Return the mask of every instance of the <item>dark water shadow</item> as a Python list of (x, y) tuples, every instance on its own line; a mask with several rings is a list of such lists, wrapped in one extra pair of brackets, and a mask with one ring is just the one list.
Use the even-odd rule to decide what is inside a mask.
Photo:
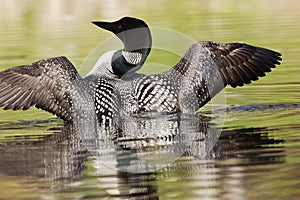
[[(231, 166), (269, 165), (285, 163), (286, 154), (283, 145), (284, 141), (272, 137), (267, 128), (258, 128), (227, 130), (220, 130), (213, 128), (210, 117), (188, 116), (179, 119), (172, 117), (163, 118), (157, 117), (136, 119), (129, 122), (125, 120), (123, 127), (126, 131), (121, 132), (113, 138), (107, 137), (103, 134), (94, 138), (90, 138), (91, 134), (81, 133), (72, 125), (66, 124), (62, 127), (53, 127), (48, 129), (54, 133), (33, 141), (25, 138), (20, 138), (0, 143), (0, 173), (12, 176), (27, 176), (41, 178), (54, 184), (58, 182), (69, 183), (83, 179), (82, 174), (88, 166), (93, 168), (92, 177), (96, 183), (102, 177), (101, 187), (97, 186), (100, 191), (105, 191), (106, 196), (139, 199), (159, 199), (159, 177), (169, 177), (176, 173), (178, 177), (185, 176), (189, 172), (191, 176), (198, 176), (199, 169), (219, 169), (223, 170)], [(111, 182), (105, 182), (107, 177), (114, 178), (114, 186), (111, 186)], [(229, 163), (222, 161), (237, 159), (237, 162)], [(69, 189), (65, 188), (58, 189), (58, 193)], [(156, 135), (152, 137), (148, 133)], [(85, 135), (90, 135), (86, 139)]]
[(268, 110), (281, 109), (285, 109), (300, 108), (300, 104), (296, 104), (297, 103), (293, 104), (253, 104), (249, 105), (237, 106), (231, 107), (226, 109), (226, 111), (263, 111)]

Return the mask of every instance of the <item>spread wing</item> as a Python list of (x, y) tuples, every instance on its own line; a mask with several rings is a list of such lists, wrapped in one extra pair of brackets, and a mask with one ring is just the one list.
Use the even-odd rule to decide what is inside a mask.
[(273, 68), (280, 64), (281, 58), (281, 54), (271, 50), (242, 43), (232, 43), (224, 44), (213, 42), (198, 42), (193, 44), (192, 44), (183, 57), (173, 68), (162, 74), (169, 77), (175, 78), (179, 85), (179, 98), (181, 101), (182, 106), (189, 110), (196, 111), (206, 103), (222, 89), (228, 85), (233, 87), (242, 86), (256, 80), (260, 77), (265, 76), (266, 72), (270, 72), (272, 67)]
[(64, 57), (57, 57), (38, 61), (30, 65), (28, 65), (13, 67), (4, 71), (0, 72), (0, 107), (4, 106), (4, 109), (11, 109), (16, 110), (21, 109), (25, 110), (33, 106), (44, 110), (56, 115), (61, 118), (67, 121), (71, 121), (72, 119), (71, 113), (72, 103), (70, 92), (74, 86), (76, 81), (80, 81), (81, 77), (68, 59)]
[(277, 52), (265, 48), (257, 47), (249, 45), (242, 43), (234, 43), (224, 44), (212, 42), (201, 42), (201, 45), (205, 48), (211, 53), (212, 57), (220, 71), (223, 81), (225, 85), (229, 85), (233, 87), (239, 86), (243, 86), (245, 84), (250, 84), (252, 79), (253, 81), (258, 80), (258, 77), (264, 77), (266, 72), (271, 72), (271, 68), (275, 68), (276, 66), (280, 64), (281, 58), (281, 54)]

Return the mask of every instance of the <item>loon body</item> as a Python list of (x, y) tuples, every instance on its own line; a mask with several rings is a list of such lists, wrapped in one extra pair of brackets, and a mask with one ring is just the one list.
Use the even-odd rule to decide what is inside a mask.
[(83, 118), (91, 112), (95, 112), (99, 122), (104, 126), (111, 126), (118, 117), (147, 112), (177, 113), (175, 112), (194, 113), (205, 104), (221, 90), (228, 85), (235, 87), (250, 83), (263, 76), (273, 68), (280, 64), (281, 54), (271, 50), (242, 43), (231, 43), (225, 44), (213, 42), (197, 42), (192, 44), (180, 61), (172, 68), (162, 73), (149, 75), (135, 73), (144, 63), (151, 49), (152, 40), (150, 31), (146, 23), (138, 19), (126, 17), (114, 22), (92, 22), (96, 25), (112, 32), (124, 43), (124, 49), (107, 52), (100, 58), (95, 66), (85, 78), (81, 77), (68, 59), (64, 57), (51, 58), (36, 62), (31, 65), (14, 67), (0, 73), (0, 106), (4, 106), (4, 109), (25, 110), (32, 106), (48, 111), (69, 122), (74, 121), (78, 118)]

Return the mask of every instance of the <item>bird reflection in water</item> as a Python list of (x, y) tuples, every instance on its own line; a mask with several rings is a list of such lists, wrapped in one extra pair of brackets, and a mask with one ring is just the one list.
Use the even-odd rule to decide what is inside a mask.
[[(107, 196), (152, 199), (159, 199), (159, 188), (158, 179), (162, 177), (172, 177), (175, 172), (177, 177), (182, 177), (182, 181), (187, 174), (192, 177), (208, 175), (211, 182), (211, 173), (201, 169), (215, 169), (226, 170), (230, 165), (238, 166), (283, 163), (285, 159), (285, 149), (279, 144), (285, 142), (270, 137), (268, 131), (264, 128), (240, 129), (230, 130), (213, 128), (211, 118), (203, 116), (168, 116), (149, 115), (144, 117), (124, 119), (120, 125), (124, 131), (117, 134), (112, 138), (110, 134), (86, 133), (77, 126), (66, 124), (62, 127), (51, 128), (54, 133), (33, 141), (25, 138), (15, 139), (11, 141), (0, 141), (0, 173), (15, 176), (28, 176), (42, 178), (54, 184), (61, 181), (71, 182), (84, 181), (83, 173), (87, 167), (93, 167), (91, 177), (98, 182), (97, 186), (102, 196), (104, 190)], [(236, 162), (226, 166), (225, 162), (236, 158), (243, 159), (242, 163)], [(226, 184), (214, 176), (213, 180), (218, 180), (216, 184)], [(272, 147), (276, 144), (276, 149)]]

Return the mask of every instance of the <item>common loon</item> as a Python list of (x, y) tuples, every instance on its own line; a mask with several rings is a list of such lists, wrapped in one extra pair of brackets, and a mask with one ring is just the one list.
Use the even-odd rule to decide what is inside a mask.
[[(92, 22), (96, 25), (112, 32), (124, 43), (124, 49), (108, 52), (103, 55), (85, 78), (81, 77), (67, 58), (63, 57), (52, 58), (36, 62), (31, 65), (14, 67), (0, 73), (0, 106), (4, 106), (4, 109), (27, 109), (32, 106), (48, 111), (67, 121), (71, 122), (79, 118), (89, 115), (89, 111), (96, 112), (98, 121), (105, 126), (110, 126), (117, 117), (147, 112), (180, 113), (194, 113), (225, 87), (229, 85), (233, 87), (242, 86), (256, 80), (280, 64), (281, 54), (271, 50), (242, 43), (231, 43), (225, 44), (214, 42), (197, 42), (191, 45), (179, 62), (172, 68), (162, 73), (149, 75), (138, 74), (134, 72), (142, 66), (151, 50), (152, 40), (150, 30), (144, 21), (129, 17), (125, 17), (115, 22)], [(82, 109), (87, 110), (82, 114), (76, 114)]]

